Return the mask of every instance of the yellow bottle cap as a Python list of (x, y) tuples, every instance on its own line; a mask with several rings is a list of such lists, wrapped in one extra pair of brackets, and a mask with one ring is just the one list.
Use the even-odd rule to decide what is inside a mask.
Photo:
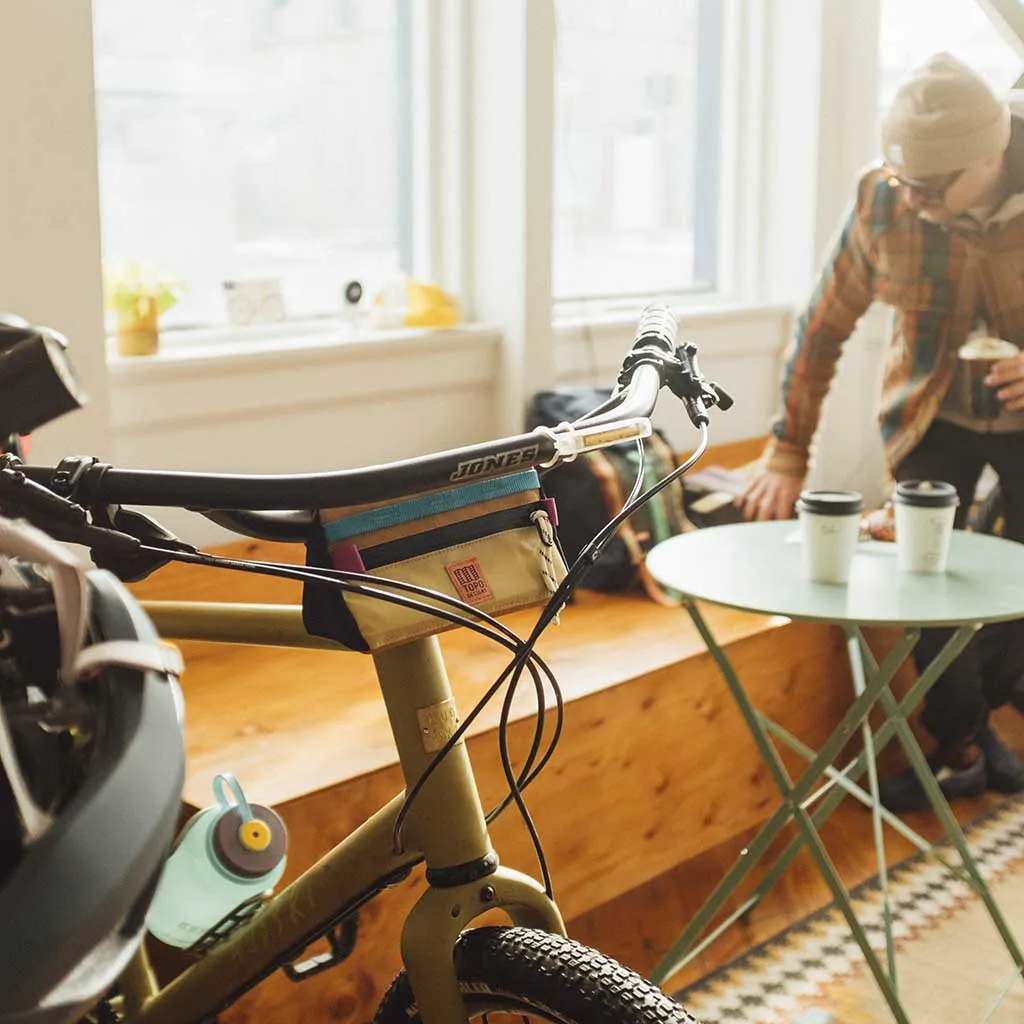
[(267, 849), (273, 839), (270, 827), (264, 821), (253, 819), (242, 824), (239, 829), (238, 838), (244, 849), (255, 852), (260, 852)]

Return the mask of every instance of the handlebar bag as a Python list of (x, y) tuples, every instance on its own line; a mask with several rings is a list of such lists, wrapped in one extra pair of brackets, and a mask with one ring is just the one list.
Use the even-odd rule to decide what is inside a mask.
[[(498, 615), (546, 602), (566, 575), (566, 565), (554, 531), (557, 524), (554, 502), (543, 495), (535, 469), (429, 492), (403, 501), (321, 510), (307, 543), (307, 564), (367, 574), (367, 586), (378, 580), (394, 580), (426, 588), (460, 601), (482, 612)], [(304, 583), (303, 616), (308, 633), (337, 641), (354, 650), (372, 652), (456, 627), (431, 612), (408, 608), (371, 596), (346, 592), (326, 584)], [(429, 605), (450, 608), (428, 598), (416, 597)]]

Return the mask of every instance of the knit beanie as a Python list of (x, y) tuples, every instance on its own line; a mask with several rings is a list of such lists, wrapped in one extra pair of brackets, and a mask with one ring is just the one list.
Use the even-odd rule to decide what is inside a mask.
[(982, 77), (949, 53), (940, 53), (932, 57), (902, 84), (884, 118), (882, 129), (883, 159), (899, 174), (913, 180), (921, 180), (961, 170), (971, 164), (1004, 153), (1010, 137), (1010, 112), (1007, 103), (998, 99)]

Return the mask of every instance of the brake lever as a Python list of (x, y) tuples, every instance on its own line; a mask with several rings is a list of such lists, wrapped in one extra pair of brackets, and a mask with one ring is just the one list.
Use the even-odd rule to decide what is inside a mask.
[(115, 506), (102, 506), (91, 509), (91, 515), (84, 507), (46, 487), (31, 480), (17, 468), (21, 461), (10, 455), (0, 456), (0, 509), (6, 514), (25, 518), (57, 540), (87, 546), (96, 565), (109, 570), (124, 581), (133, 582), (145, 577), (171, 560), (151, 551), (142, 550), (143, 546), (175, 551), (196, 552), (196, 548), (180, 540), (155, 521), (139, 512)]
[(102, 530), (105, 536), (130, 537), (135, 545), (108, 545), (101, 543), (90, 547), (94, 561), (99, 567), (107, 569), (126, 582), (137, 582), (169, 563), (174, 558), (164, 557), (152, 549), (161, 548), (169, 552), (197, 553), (196, 547), (181, 540), (155, 520), (136, 510), (114, 505), (91, 509), (95, 530)]
[(734, 400), (718, 383), (708, 382), (707, 386), (713, 392), (716, 397), (715, 405), (722, 411), (726, 411), (734, 405)]
[(697, 357), (697, 347), (690, 342), (676, 348), (666, 383), (671, 391), (682, 401), (692, 423), (698, 427), (709, 425), (708, 407), (716, 406), (724, 411), (734, 404), (732, 397), (717, 385), (706, 380), (700, 370)]

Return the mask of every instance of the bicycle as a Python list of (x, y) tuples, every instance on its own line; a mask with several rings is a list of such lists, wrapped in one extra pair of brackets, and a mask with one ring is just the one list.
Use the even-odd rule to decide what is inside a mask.
[[(577, 422), (383, 466), (302, 476), (245, 476), (116, 469), (89, 458), (67, 458), (55, 468), (26, 466), (16, 456), (0, 456), (0, 509), (28, 517), (55, 537), (89, 546), (96, 562), (125, 579), (136, 579), (173, 560), (302, 579), (309, 593), (348, 597), (353, 607), (394, 606), (433, 622), (426, 634), (385, 628), (370, 646), (407, 788), (289, 885), (241, 921), (225, 920), (213, 930), (202, 956), (160, 989), (141, 946), (120, 979), (117, 998), (105, 1010), (132, 1024), (175, 1024), (208, 1021), (274, 971), (319, 971), (342, 961), (353, 940), (358, 908), (424, 862), (428, 887), (404, 922), (401, 943), (403, 970), (384, 996), (374, 1019), (381, 1024), (414, 1021), (443, 1024), (504, 1012), (561, 1022), (692, 1022), (684, 1008), (630, 970), (568, 939), (522, 793), (550, 759), (561, 727), (561, 695), (533, 647), (621, 521), (701, 457), (708, 446), (708, 408), (731, 406), (729, 395), (702, 377), (693, 345), (675, 346), (676, 318), (663, 306), (645, 309), (612, 397)], [(186, 507), (249, 537), (308, 543), (326, 508), (393, 509), (413, 495), (468, 494), (473, 487), (525, 488), (533, 499), (536, 472), (586, 451), (645, 437), (662, 386), (678, 395), (701, 436), (696, 450), (676, 472), (641, 494), (642, 468), (630, 500), (570, 568), (559, 564), (542, 497), (525, 505), (540, 540), (527, 562), (539, 552), (548, 597), (530, 636), (523, 641), (471, 601), (491, 585), (469, 561), (458, 563), (453, 579), (458, 598), (407, 580), (387, 579), (361, 564), (352, 569), (235, 561), (198, 552), (124, 504)], [(324, 646), (309, 634), (310, 615), (247, 607), (162, 606), (145, 605), (162, 637), (250, 643)], [(503, 644), (514, 655), (505, 671), (465, 719), (459, 720), (435, 633), (453, 625), (476, 629)], [(509, 795), (486, 815), (462, 739), (477, 712), (507, 683), (499, 736)], [(499, 864), (488, 834), (488, 822), (514, 802), (534, 840), (544, 884)], [(531, 677), (539, 700), (534, 742), (517, 772), (504, 739), (512, 696), (524, 672)], [(556, 696), (555, 724), (543, 754), (545, 680)], [(470, 928), (475, 919), (497, 908), (509, 916), (512, 926)], [(309, 944), (327, 936), (332, 952), (301, 962)]]

